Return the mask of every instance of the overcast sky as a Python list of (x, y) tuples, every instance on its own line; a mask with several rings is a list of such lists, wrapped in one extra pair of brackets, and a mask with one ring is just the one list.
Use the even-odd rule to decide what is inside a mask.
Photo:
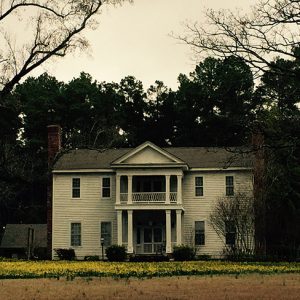
[(113, 81), (118, 82), (127, 75), (132, 75), (143, 82), (145, 90), (157, 80), (161, 80), (169, 87), (176, 89), (177, 85), (177, 78), (180, 73), (187, 74), (193, 70), (196, 65), (189, 47), (170, 37), (171, 32), (179, 34), (184, 31), (183, 23), (187, 21), (203, 21), (203, 11), (207, 8), (219, 9), (223, 8), (248, 10), (256, 1), (250, 0), (135, 0), (133, 4), (126, 3), (120, 7), (106, 7), (99, 17), (100, 23), (96, 30), (86, 33), (91, 45), (89, 53), (76, 53), (62, 59), (48, 63), (33, 74), (37, 75), (46, 71), (60, 80), (67, 81), (78, 76), (81, 71), (91, 74), (93, 78), (99, 81)]

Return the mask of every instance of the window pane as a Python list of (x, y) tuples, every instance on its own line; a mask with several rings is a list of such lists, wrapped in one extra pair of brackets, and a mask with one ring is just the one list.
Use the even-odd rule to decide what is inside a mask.
[(196, 196), (203, 196), (203, 187), (196, 187)]
[(233, 187), (227, 186), (226, 189), (226, 195), (229, 196), (233, 196), (234, 195), (234, 191)]
[(72, 197), (75, 198), (80, 198), (80, 189), (76, 188), (77, 189), (73, 188), (72, 193)]
[(81, 223), (71, 223), (71, 246), (81, 246)]
[(73, 188), (80, 188), (80, 178), (73, 178)]
[(233, 176), (226, 176), (226, 185), (228, 185), (232, 186), (233, 184)]
[(229, 245), (235, 245), (236, 237), (236, 229), (234, 221), (226, 221), (225, 224), (225, 229), (226, 235), (225, 233), (226, 244)]
[(110, 188), (103, 188), (102, 192), (102, 196), (105, 197), (110, 197)]
[(103, 178), (103, 181), (101, 182), (103, 182), (102, 186), (105, 187), (110, 187), (110, 178)]
[[(111, 222), (101, 222), (101, 238), (105, 239), (104, 240), (104, 246), (106, 246), (106, 247), (111, 245)], [(100, 243), (101, 245), (101, 241), (100, 239)]]
[(204, 221), (195, 221), (195, 245), (204, 245), (205, 243), (205, 225)]
[(203, 186), (203, 177), (195, 177), (195, 185), (198, 186)]

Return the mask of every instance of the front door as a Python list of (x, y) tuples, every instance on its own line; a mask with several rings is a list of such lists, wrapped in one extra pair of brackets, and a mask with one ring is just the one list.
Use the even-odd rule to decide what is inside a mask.
[(162, 227), (144, 227), (143, 230), (143, 252), (146, 254), (150, 254), (155, 253), (162, 252), (163, 240), (163, 232)]

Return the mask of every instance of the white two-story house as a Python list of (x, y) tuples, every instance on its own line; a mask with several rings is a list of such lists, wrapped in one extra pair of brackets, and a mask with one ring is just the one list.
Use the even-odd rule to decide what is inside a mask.
[(150, 142), (146, 142), (134, 149), (109, 149), (104, 151), (90, 150), (73, 150), (62, 155), (55, 164), (53, 170), (52, 227), (52, 257), (55, 258), (55, 248), (74, 248), (77, 258), (81, 259), (86, 256), (102, 254), (101, 237), (105, 247), (112, 244), (125, 245), (129, 254), (141, 254), (172, 253), (173, 246), (185, 244), (195, 246), (199, 254), (208, 254), (214, 256), (221, 256), (225, 242), (219, 237), (210, 224), (209, 216), (216, 202), (220, 197), (233, 196), (236, 191), (252, 191), (252, 171), (251, 160), (241, 155), (237, 155), (220, 148), (179, 147), (161, 148)]

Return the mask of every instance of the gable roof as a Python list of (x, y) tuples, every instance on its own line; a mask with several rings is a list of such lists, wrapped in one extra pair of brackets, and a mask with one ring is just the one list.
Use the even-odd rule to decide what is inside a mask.
[(173, 164), (185, 164), (185, 162), (180, 159), (164, 149), (159, 147), (152, 143), (148, 141), (147, 141), (137, 147), (132, 149), (111, 163), (112, 167), (114, 165), (126, 164), (127, 159), (132, 159), (139, 154), (144, 150), (149, 150), (155, 154), (156, 154), (160, 155), (160, 159), (164, 159), (167, 162)]
[(34, 229), (34, 247), (47, 247), (47, 224), (7, 224), (5, 230), (1, 243), (0, 248), (26, 248), (28, 241), (27, 242), (28, 236), (28, 228)]
[[(246, 151), (236, 151), (238, 148), (230, 149), (211, 147), (167, 147), (165, 148), (161, 148), (162, 150), (183, 162), (190, 168), (209, 168), (224, 169), (229, 167), (234, 168), (252, 168), (252, 155), (248, 153), (243, 153)], [(62, 155), (54, 165), (54, 171), (96, 169), (111, 169), (113, 164), (114, 163), (123, 158), (128, 154), (130, 155), (135, 148), (121, 148), (119, 149), (96, 150), (84, 149), (72, 150)]]

